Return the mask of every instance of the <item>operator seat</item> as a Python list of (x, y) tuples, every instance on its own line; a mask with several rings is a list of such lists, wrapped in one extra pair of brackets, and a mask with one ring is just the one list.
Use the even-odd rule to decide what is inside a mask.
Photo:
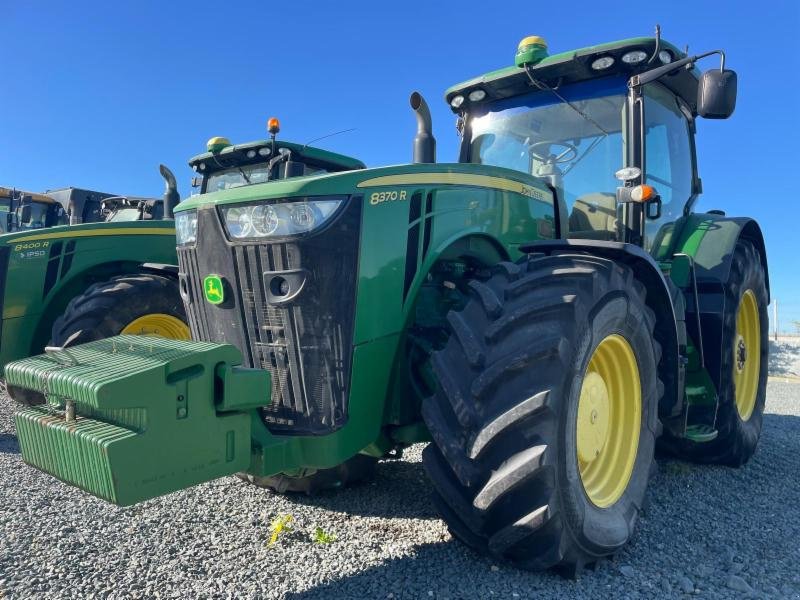
[(616, 239), (617, 214), (616, 209), (616, 199), (614, 194), (602, 193), (590, 193), (576, 199), (569, 217), (569, 228), (568, 237), (580, 239), (611, 240)]

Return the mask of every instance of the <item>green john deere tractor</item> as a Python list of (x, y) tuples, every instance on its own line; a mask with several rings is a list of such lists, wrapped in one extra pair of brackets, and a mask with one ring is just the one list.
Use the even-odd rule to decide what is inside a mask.
[(556, 567), (569, 573), (618, 550), (630, 539), (644, 499), (657, 439), (680, 457), (737, 466), (753, 455), (760, 433), (766, 385), (768, 276), (762, 232), (752, 219), (691, 211), (701, 190), (694, 151), (695, 118), (728, 118), (735, 106), (736, 75), (723, 67), (700, 74), (693, 65), (711, 53), (689, 57), (657, 36), (603, 44), (549, 56), (542, 38), (523, 39), (514, 65), (473, 79), (446, 91), (462, 139), (457, 163), (436, 163), (429, 111), (419, 93), (410, 97), (418, 122), (413, 164), (273, 180), (274, 167), (293, 168), (291, 151), (277, 156), (272, 145), (263, 184), (231, 172), (241, 185), (193, 197), (176, 208), (180, 288), (192, 331), (192, 342), (121, 336), (18, 361), (7, 368), (9, 382), (47, 394), (48, 405), (17, 411), (16, 422), (24, 461), (111, 502), (124, 506), (231, 473), (277, 490), (315, 490), (366, 478), (378, 457), (396, 456), (407, 445), (429, 441), (423, 457), (437, 506), (455, 536), (475, 549), (532, 569)]
[[(9, 212), (7, 234), (0, 236), (0, 306), (2, 310), (0, 329), (0, 367), (13, 360), (41, 352), (49, 345), (66, 346), (122, 333), (163, 335), (177, 339), (189, 339), (190, 334), (178, 288), (174, 240), (174, 222), (171, 211), (177, 201), (177, 190), (170, 190), (166, 199), (133, 198), (75, 188), (66, 188), (41, 195), (23, 194)], [(43, 399), (40, 394), (9, 384), (8, 390), (13, 399), (25, 404), (41, 403)], [(164, 166), (165, 176), (173, 177)]]

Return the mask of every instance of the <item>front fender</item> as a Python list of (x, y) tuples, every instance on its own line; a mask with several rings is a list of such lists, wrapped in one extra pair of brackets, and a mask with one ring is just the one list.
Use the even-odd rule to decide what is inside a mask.
[(677, 321), (668, 285), (660, 268), (653, 258), (640, 247), (632, 244), (608, 241), (588, 240), (562, 240), (532, 242), (521, 246), (520, 251), (528, 253), (540, 252), (548, 254), (555, 253), (587, 253), (623, 263), (633, 268), (637, 278), (647, 288), (646, 303), (654, 312), (656, 317), (655, 337), (661, 346), (662, 356), (659, 366), (659, 377), (664, 385), (664, 393), (659, 404), (659, 416), (663, 419), (680, 414), (683, 404), (684, 371), (681, 362)]

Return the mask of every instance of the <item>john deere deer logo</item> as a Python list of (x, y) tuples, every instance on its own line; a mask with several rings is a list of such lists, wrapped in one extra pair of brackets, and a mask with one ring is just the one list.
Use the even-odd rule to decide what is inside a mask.
[(212, 274), (205, 277), (203, 284), (205, 297), (208, 302), (215, 305), (221, 304), (224, 300), (224, 289), (222, 279), (220, 276)]

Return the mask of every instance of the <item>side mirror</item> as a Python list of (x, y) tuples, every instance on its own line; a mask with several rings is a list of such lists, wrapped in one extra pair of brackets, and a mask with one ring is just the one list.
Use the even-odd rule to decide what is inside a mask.
[(29, 223), (31, 219), (32, 210), (30, 204), (25, 204), (21, 207), (20, 214), (20, 222), (25, 224)]
[(697, 97), (697, 113), (702, 117), (712, 119), (725, 119), (731, 116), (735, 109), (737, 90), (737, 74), (731, 70), (712, 69), (703, 73), (698, 84)]
[(202, 178), (197, 176), (193, 176), (191, 180), (191, 186), (192, 188), (196, 188), (200, 187), (202, 182)]

